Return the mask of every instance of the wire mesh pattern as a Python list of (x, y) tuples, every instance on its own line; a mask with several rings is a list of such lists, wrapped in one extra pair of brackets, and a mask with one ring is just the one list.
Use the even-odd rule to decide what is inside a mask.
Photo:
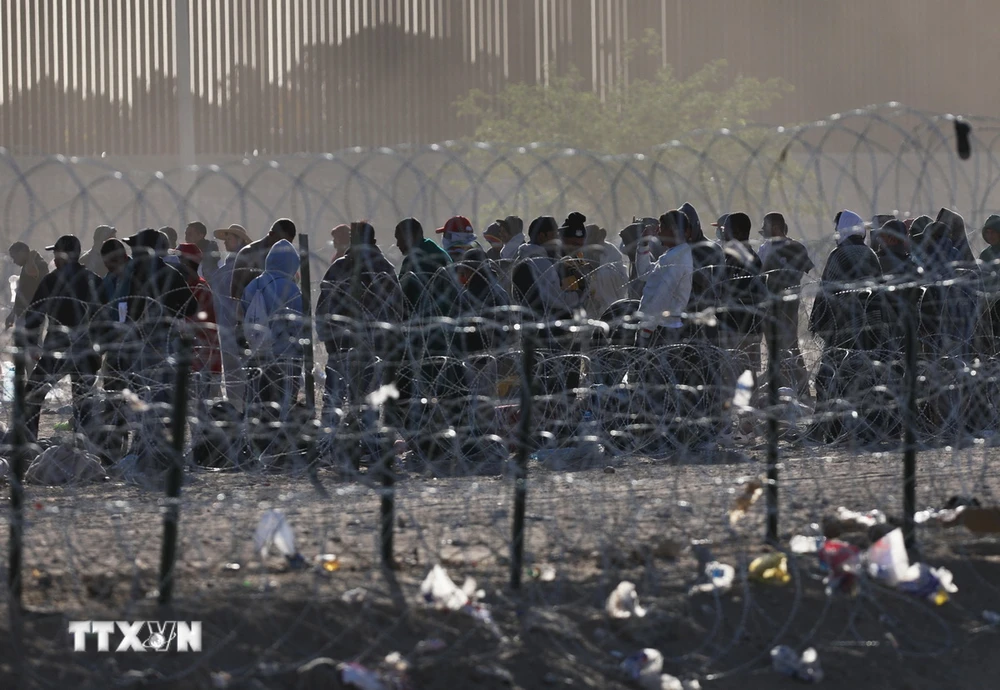
[[(105, 222), (136, 228), (200, 217), (210, 224), (289, 214), (305, 232), (362, 214), (381, 230), (407, 215), (438, 219), (459, 210), (478, 221), (518, 210), (526, 217), (576, 207), (612, 229), (633, 217), (691, 201), (704, 215), (745, 208), (753, 218), (779, 207), (817, 265), (798, 290), (766, 293), (749, 306), (725, 295), (704, 311), (683, 314), (682, 335), (646, 334), (638, 300), (621, 299), (599, 313), (542, 314), (503, 289), (474, 300), (459, 263), (430, 274), (412, 304), (395, 276), (302, 282), (316, 313), (284, 314), (270, 325), (291, 348), (281, 357), (241, 352), (237, 369), (199, 370), (194, 343), (210, 325), (174, 314), (146, 294), (124, 298), (126, 313), (98, 311), (74, 328), (49, 325), (45, 341), (7, 344), (12, 361), (23, 360), (26, 410), (41, 409), (36, 435), (5, 389), (7, 475), (15, 500), (0, 523), (4, 538), (24, 527), (21, 562), (0, 561), (8, 574), (20, 573), (21, 594), (2, 590), (10, 618), (0, 626), (0, 640), (17, 654), (0, 659), (0, 677), (24, 687), (115, 687), (138, 683), (164, 687), (332, 687), (352, 674), (382, 674), (377, 687), (642, 686), (662, 672), (719, 689), (771, 681), (772, 647), (815, 648), (834, 687), (865, 680), (987, 683), (988, 655), (997, 602), (994, 454), (998, 384), (990, 264), (875, 278), (865, 281), (822, 280), (835, 211), (884, 212), (883, 203), (916, 215), (960, 208), (972, 229), (992, 210), (990, 122), (974, 119), (973, 157), (954, 158), (953, 120), (890, 107), (855, 113), (800, 129), (695, 134), (644, 159), (603, 158), (579, 152), (451, 145), (428, 150), (355, 152), (155, 174), (119, 173), (94, 161), (48, 161), (0, 178), (7, 227), (25, 228), (25, 237)], [(201, 620), (201, 654), (109, 653), (73, 652), (68, 620)], [(897, 526), (915, 539), (909, 558), (953, 574), (957, 593), (935, 580), (891, 580), (879, 551)], [(36, 386), (34, 355), (58, 351), (75, 373), (96, 357), (86, 389), (49, 377)], [(799, 355), (774, 347), (790, 306), (797, 314)], [(623, 582), (635, 585), (640, 606), (607, 601)], [(40, 182), (51, 171), (80, 181), (68, 193)], [(172, 514), (178, 516), (176, 553), (163, 548)], [(329, 263), (304, 242), (302, 267)], [(19, 451), (29, 467), (23, 486), (14, 472)], [(905, 454), (917, 454), (915, 475), (905, 475)], [(231, 379), (245, 385), (243, 397), (229, 397)], [(453, 578), (452, 589), (434, 573), (438, 564)], [(830, 320), (813, 316), (825, 299)]]

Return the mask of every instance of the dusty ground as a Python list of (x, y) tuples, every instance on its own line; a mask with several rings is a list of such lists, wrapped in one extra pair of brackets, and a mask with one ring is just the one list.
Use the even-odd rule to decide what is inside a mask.
[[(162, 526), (162, 493), (118, 482), (62, 488), (29, 486), (25, 596), (29, 611), (16, 640), (6, 619), (0, 626), (0, 688), (43, 687), (106, 688), (135, 683), (164, 688), (210, 688), (213, 673), (229, 673), (231, 688), (337, 688), (330, 666), (301, 667), (319, 656), (374, 665), (390, 651), (411, 656), (413, 688), (634, 687), (616, 670), (622, 654), (653, 646), (667, 658), (664, 670), (712, 689), (793, 687), (796, 683), (769, 671), (767, 653), (774, 644), (817, 647), (826, 675), (824, 688), (993, 689), (1000, 674), (1000, 630), (982, 623), (982, 610), (1000, 611), (1000, 541), (959, 529), (921, 528), (922, 559), (953, 571), (959, 592), (941, 608), (868, 582), (857, 598), (826, 597), (815, 556), (794, 557), (791, 583), (782, 587), (740, 581), (727, 595), (689, 595), (704, 551), (739, 568), (764, 551), (764, 500), (757, 503), (743, 522), (730, 529), (727, 512), (746, 479), (762, 473), (762, 450), (748, 455), (611, 460), (585, 471), (555, 472), (532, 465), (528, 487), (528, 565), (555, 570), (554, 581), (527, 578), (517, 593), (508, 588), (513, 482), (497, 476), (436, 480), (404, 475), (397, 486), (396, 571), (381, 568), (377, 543), (378, 492), (363, 483), (342, 481), (329, 469), (319, 476), (332, 498), (324, 501), (305, 477), (197, 472), (187, 474), (181, 516), (181, 548), (173, 610), (159, 611), (155, 604)], [(900, 456), (785, 446), (781, 480), (781, 535), (784, 542), (838, 507), (900, 513)], [(73, 654), (66, 626), (68, 619), (203, 620), (204, 651), (199, 654)], [(940, 507), (952, 494), (973, 495), (995, 505), (998, 487), (995, 450), (976, 446), (920, 454), (918, 505)], [(476, 577), (504, 639), (463, 615), (426, 611), (418, 600), (419, 583), (434, 563), (443, 563), (454, 578)], [(336, 572), (290, 571), (279, 557), (262, 561), (252, 553), (251, 535), (266, 508), (281, 508), (294, 526), (301, 554), (337, 553), (341, 566)], [(607, 594), (624, 578), (633, 581), (649, 614), (641, 620), (610, 622), (602, 608)], [(443, 639), (445, 650), (429, 656), (413, 654), (418, 641)], [(368, 591), (363, 605), (341, 602), (342, 593), (360, 586)], [(0, 537), (6, 543), (6, 513)]]

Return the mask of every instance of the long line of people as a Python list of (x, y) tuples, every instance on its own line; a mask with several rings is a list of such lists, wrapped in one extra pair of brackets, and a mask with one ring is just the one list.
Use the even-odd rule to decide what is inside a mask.
[[(800, 397), (813, 395), (798, 343), (802, 278), (816, 267), (803, 243), (791, 238), (784, 216), (773, 211), (762, 218), (758, 251), (750, 245), (753, 223), (746, 213), (731, 211), (716, 220), (717, 240), (706, 238), (697, 210), (687, 203), (656, 218), (636, 218), (620, 231), (617, 246), (607, 240), (607, 231), (574, 211), (562, 223), (547, 215), (527, 223), (512, 215), (489, 224), (480, 243), (469, 220), (456, 215), (437, 230), (444, 247), (427, 237), (419, 220), (407, 217), (396, 225), (393, 237), (403, 259), (398, 271), (383, 253), (371, 223), (340, 225), (331, 232), (336, 253), (322, 280), (315, 315), (316, 334), (328, 353), (322, 419), (332, 424), (374, 388), (378, 360), (406, 358), (400, 352), (420, 342), (409, 358), (484, 354), (510, 346), (510, 331), (487, 326), (513, 318), (543, 322), (541, 348), (553, 355), (577, 353), (586, 344), (567, 322), (580, 315), (619, 324), (633, 316), (637, 328), (619, 332), (613, 343), (643, 349), (699, 341), (729, 351), (739, 366), (760, 374), (763, 332), (772, 313), (783, 376)], [(198, 399), (225, 398), (241, 412), (262, 404), (283, 421), (300, 396), (304, 344), (312, 333), (304, 318), (295, 223), (281, 218), (256, 242), (236, 223), (213, 233), (225, 246), (225, 260), (201, 223), (188, 224), (183, 244), (171, 228), (143, 230), (121, 241), (107, 225), (95, 230), (93, 248), (84, 255), (79, 239), (67, 234), (45, 250), (53, 252), (54, 270), (22, 241), (8, 251), (21, 273), (8, 328), (17, 323), (33, 359), (27, 382), (27, 431), (35, 439), (44, 395), (60, 378), (72, 377), (76, 428), (87, 430), (94, 407), (87, 402), (101, 377), (106, 393), (146, 387), (160, 400), (169, 400), (169, 363), (181, 331), (192, 337)], [(943, 208), (935, 221), (926, 216), (905, 220), (877, 215), (870, 224), (848, 209), (835, 216), (836, 247), (826, 260), (808, 329), (824, 341), (824, 363), (814, 381), (817, 398), (828, 396), (837, 367), (836, 352), (900, 348), (907, 299), (916, 307), (926, 356), (995, 355), (993, 331), (1000, 250), (1000, 216), (990, 216), (981, 231), (989, 246), (976, 263), (960, 215)], [(442, 319), (479, 319), (477, 327), (435, 331)], [(400, 339), (382, 324), (405, 325), (411, 335)], [(579, 384), (578, 372), (561, 382), (569, 390)], [(395, 372), (405, 390), (408, 374)]]

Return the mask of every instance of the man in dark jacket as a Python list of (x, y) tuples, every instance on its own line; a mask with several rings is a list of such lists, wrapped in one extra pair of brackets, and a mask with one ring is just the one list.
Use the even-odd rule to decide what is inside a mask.
[[(255, 278), (264, 273), (264, 266), (267, 255), (273, 245), (282, 239), (293, 243), (296, 235), (296, 227), (290, 219), (284, 218), (275, 221), (267, 234), (262, 239), (252, 242), (239, 250), (232, 271), (230, 297), (238, 303), (242, 300), (246, 286)], [(236, 333), (242, 333), (242, 310), (237, 309)]]
[[(350, 244), (344, 253), (332, 263), (323, 278), (316, 310), (318, 336), (325, 344), (328, 354), (324, 400), (324, 421), (333, 420), (333, 412), (347, 400), (354, 404), (360, 403), (362, 396), (370, 392), (373, 372), (369, 365), (373, 355), (385, 356), (383, 349), (387, 344), (378, 334), (377, 328), (368, 328), (379, 322), (399, 324), (403, 316), (403, 296), (394, 268), (376, 244), (374, 228), (368, 223), (360, 222), (351, 227)], [(335, 316), (351, 320), (344, 322)]]
[(38, 287), (43, 279), (48, 273), (48, 266), (44, 259), (35, 251), (30, 249), (26, 243), (16, 242), (9, 247), (9, 254), (14, 264), (22, 268), (18, 280), (13, 309), (6, 319), (6, 329), (12, 327), (19, 318), (23, 317)]
[(804, 364), (799, 345), (800, 288), (803, 277), (815, 267), (805, 246), (801, 243), (788, 237), (788, 227), (782, 213), (772, 212), (765, 215), (762, 223), (761, 234), (765, 239), (760, 248), (763, 274), (766, 288), (775, 301), (773, 313), (776, 320), (777, 351), (784, 365), (780, 367), (781, 374), (790, 372), (794, 381), (781, 384), (793, 387), (800, 398), (809, 397), (809, 376)]
[(760, 259), (750, 246), (749, 240), (752, 224), (750, 218), (745, 213), (738, 212), (728, 214), (723, 224), (724, 279), (720, 293), (720, 307), (724, 310), (719, 317), (719, 331), (720, 345), (725, 349), (735, 350), (743, 355), (755, 376), (760, 370), (760, 356), (762, 311), (765, 307), (766, 291), (761, 273), (762, 264)]
[(68, 374), (72, 378), (75, 430), (85, 432), (89, 420), (84, 399), (93, 390), (100, 365), (100, 357), (92, 347), (91, 322), (100, 307), (100, 278), (80, 264), (81, 247), (78, 238), (66, 235), (46, 250), (54, 251), (56, 270), (43, 278), (25, 314), (24, 341), (30, 354), (41, 343), (41, 353), (26, 384), (26, 424), (29, 438), (35, 440), (38, 436), (41, 408), (48, 389)]
[(145, 229), (124, 241), (132, 248), (133, 256), (130, 269), (125, 310), (128, 322), (133, 329), (129, 336), (133, 354), (134, 370), (140, 373), (154, 389), (154, 399), (165, 402), (170, 400), (169, 383), (174, 372), (166, 363), (166, 357), (173, 353), (177, 343), (177, 337), (185, 326), (181, 325), (197, 313), (197, 302), (190, 287), (177, 268), (165, 262), (169, 243), (164, 233), (153, 229)]
[(414, 318), (431, 318), (443, 316), (453, 316), (457, 310), (459, 291), (455, 277), (443, 269), (451, 265), (451, 257), (431, 239), (425, 237), (422, 225), (414, 218), (408, 218), (399, 222), (394, 230), (396, 244), (403, 256), (399, 272), (399, 280), (410, 316)]
[[(685, 202), (679, 209), (688, 219), (685, 232), (686, 242), (691, 246), (693, 267), (691, 296), (686, 311), (692, 314), (716, 309), (718, 305), (722, 283), (725, 277), (725, 259), (723, 249), (719, 244), (705, 236), (697, 210), (689, 203)], [(693, 321), (685, 325), (683, 339), (706, 339), (714, 342), (717, 338), (717, 328)]]

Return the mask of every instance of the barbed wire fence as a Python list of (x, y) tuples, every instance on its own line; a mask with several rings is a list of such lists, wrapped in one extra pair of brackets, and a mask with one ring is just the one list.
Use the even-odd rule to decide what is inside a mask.
[[(955, 119), (889, 106), (857, 111), (807, 126), (694, 133), (643, 156), (603, 156), (539, 145), (518, 148), (461, 143), (229, 162), (170, 172), (124, 171), (104, 160), (0, 158), (3, 229), (33, 243), (107, 223), (128, 231), (200, 220), (213, 227), (265, 228), (275, 217), (293, 217), (299, 226), (303, 290), (312, 309), (288, 322), (305, 352), (276, 376), (273, 361), (246, 361), (246, 401), (225, 400), (217, 376), (192, 368), (201, 326), (167, 319), (154, 303), (91, 337), (105, 359), (99, 384), (73, 414), (68, 389), (31, 385), (35, 348), (7, 339), (14, 375), (5, 400), (10, 508), (4, 511), (7, 624), (0, 631), (17, 653), (0, 661), (0, 674), (25, 686), (338, 687), (333, 679), (381, 672), (381, 687), (636, 686), (664, 673), (707, 687), (735, 687), (771, 669), (774, 647), (816, 648), (829, 681), (917, 679), (935, 685), (961, 676), (972, 686), (987, 682), (967, 661), (995, 635), (983, 613), (997, 610), (995, 434), (998, 375), (989, 316), (996, 293), (985, 270), (846, 284), (819, 281), (836, 212), (935, 214), (940, 206), (960, 210), (973, 229), (996, 209), (995, 121), (971, 117), (971, 157), (956, 156)], [(513, 305), (468, 309), (454, 267), (436, 273), (425, 295), (456, 294), (449, 310), (433, 299), (404, 315), (355, 282), (333, 313), (318, 310), (319, 281), (330, 258), (309, 245), (336, 223), (367, 217), (389, 247), (389, 228), (408, 215), (438, 221), (462, 213), (480, 228), (497, 216), (582, 213), (614, 234), (634, 216), (655, 215), (686, 200), (698, 208), (705, 223), (728, 211), (782, 212), (817, 264), (801, 291), (767, 295), (749, 307), (730, 299), (684, 320), (695, 331), (725, 328), (732, 313), (749, 310), (764, 345), (760, 363), (715, 337), (643, 346), (635, 306), (550, 322)], [(201, 620), (201, 654), (73, 653), (68, 620)], [(810, 391), (790, 391), (776, 339), (778, 304), (796, 303)], [(871, 334), (864, 344), (814, 336), (809, 327), (817, 299), (851, 295), (850, 334)], [(903, 574), (896, 527), (913, 561), (948, 570), (960, 589), (949, 593), (940, 570)], [(944, 343), (941, 313), (966, 315), (965, 335)], [(33, 445), (24, 420), (41, 403), (41, 433)], [(273, 398), (275, 380), (285, 381), (286, 405)]]

